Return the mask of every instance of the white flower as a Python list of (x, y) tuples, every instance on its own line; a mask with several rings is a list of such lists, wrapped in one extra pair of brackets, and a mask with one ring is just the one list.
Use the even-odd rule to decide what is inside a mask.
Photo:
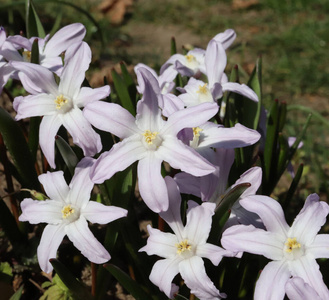
[(127, 210), (113, 206), (106, 206), (100, 203), (89, 200), (91, 191), (94, 185), (89, 178), (90, 167), (93, 163), (92, 158), (85, 158), (77, 166), (75, 173), (69, 186), (66, 183), (62, 171), (52, 173), (48, 172), (38, 177), (50, 199), (43, 201), (33, 200), (29, 198), (24, 199), (21, 204), (22, 212), (19, 218), (20, 221), (27, 221), (33, 224), (44, 223), (49, 223), (45, 228), (37, 251), (39, 263), (42, 270), (48, 273), (52, 271), (52, 267), (48, 259), (56, 258), (57, 250), (66, 234), (77, 249), (92, 262), (97, 263), (104, 263), (110, 259), (110, 254), (94, 236), (88, 227), (88, 221), (94, 223), (105, 224), (127, 215)]

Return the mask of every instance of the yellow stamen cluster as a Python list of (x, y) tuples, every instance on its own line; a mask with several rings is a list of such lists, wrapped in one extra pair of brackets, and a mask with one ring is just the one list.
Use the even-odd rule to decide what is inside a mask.
[(56, 109), (61, 109), (68, 101), (61, 93), (59, 96), (58, 95), (54, 101), (56, 105)]
[(196, 60), (195, 56), (194, 56), (190, 54), (186, 55), (185, 56), (188, 62), (192, 62)]
[(31, 62), (31, 51), (23, 51), (23, 57), (25, 61), (30, 62)]
[(177, 248), (177, 253), (180, 255), (182, 252), (187, 251), (191, 251), (191, 245), (189, 244), (187, 239), (184, 240), (178, 244), (175, 244), (175, 245)]
[(153, 140), (156, 139), (158, 132), (151, 132), (150, 130), (146, 130), (143, 134), (144, 137), (147, 144), (149, 145), (153, 144)]
[(199, 137), (200, 136), (200, 132), (203, 131), (201, 128), (197, 127), (193, 127), (193, 136), (195, 137)]
[(206, 94), (208, 89), (207, 87), (207, 83), (206, 83), (202, 86), (200, 85), (198, 90), (197, 93), (204, 94)]
[(286, 243), (285, 244), (286, 248), (285, 251), (289, 253), (290, 253), (294, 250), (292, 249), (301, 248), (301, 244), (297, 242), (296, 238), (288, 238)]
[(73, 209), (71, 205), (66, 205), (66, 207), (65, 205), (61, 211), (62, 213), (62, 217), (65, 219), (75, 212), (74, 207)]

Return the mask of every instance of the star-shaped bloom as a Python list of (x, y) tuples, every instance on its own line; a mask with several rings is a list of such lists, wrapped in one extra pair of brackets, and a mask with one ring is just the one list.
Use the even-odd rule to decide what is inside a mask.
[(147, 228), (150, 235), (147, 241), (147, 245), (138, 251), (144, 251), (149, 255), (155, 255), (165, 258), (156, 262), (153, 267), (149, 278), (162, 291), (171, 299), (178, 290), (178, 286), (172, 283), (173, 278), (180, 273), (186, 285), (190, 288), (192, 293), (200, 299), (219, 299), (227, 297), (217, 289), (205, 272), (205, 267), (202, 258), (208, 258), (216, 267), (224, 256), (233, 256), (232, 252), (226, 251), (218, 246), (206, 242), (210, 231), (215, 205), (214, 203), (205, 203), (198, 205), (193, 201), (188, 201), (187, 221), (185, 227), (182, 222), (180, 212), (181, 199), (179, 191), (173, 179), (167, 176), (165, 179), (168, 189), (169, 195), (169, 209), (159, 214), (168, 224), (175, 234), (165, 233), (152, 228), (149, 224)]
[(158, 212), (168, 210), (168, 192), (163, 178), (161, 174), (161, 163), (166, 160), (174, 169), (179, 169), (197, 176), (203, 176), (216, 170), (210, 163), (191, 148), (177, 138), (177, 133), (184, 128), (199, 126), (217, 113), (218, 107), (213, 103), (208, 103), (175, 112), (168, 117), (167, 121), (163, 120), (158, 103), (158, 94), (152, 88), (158, 84), (155, 77), (146, 69), (140, 71), (144, 79), (145, 85), (143, 98), (138, 102), (136, 119), (126, 110), (117, 104), (101, 102), (95, 102), (88, 105), (84, 111), (84, 115), (96, 128), (113, 133), (123, 140), (113, 146), (111, 150), (102, 154), (95, 164), (91, 174), (92, 180), (96, 183), (101, 183), (117, 172), (125, 169), (134, 162), (138, 160), (138, 176), (139, 190), (142, 197), (151, 210)]
[(71, 46), (66, 52), (63, 71), (60, 77), (60, 82), (58, 86), (55, 80), (53, 73), (47, 69), (39, 65), (21, 62), (12, 62), (11, 64), (16, 68), (20, 70), (19, 77), (24, 87), (31, 95), (24, 97), (16, 97), (14, 101), (14, 108), (17, 112), (16, 120), (37, 116), (44, 116), (40, 124), (39, 139), (41, 148), (51, 167), (55, 169), (54, 144), (56, 135), (61, 125), (65, 127), (71, 135), (74, 143), (83, 149), (85, 156), (92, 156), (101, 150), (102, 146), (99, 135), (94, 131), (91, 125), (83, 115), (80, 108), (91, 102), (99, 100), (108, 96), (110, 92), (110, 87), (106, 86), (94, 89), (86, 87), (80, 88), (91, 60), (91, 51), (88, 45), (84, 42), (79, 42)]
[(237, 225), (231, 227), (224, 231), (221, 242), (224, 248), (234, 251), (242, 252), (246, 252), (263, 255), (273, 261), (265, 266), (256, 284), (254, 296), (255, 300), (269, 299), (270, 300), (283, 299), (285, 294), (285, 286), (288, 280), (292, 277), (299, 277), (317, 292), (321, 299), (329, 299), (329, 291), (323, 280), (319, 267), (316, 261), (317, 258), (329, 258), (329, 234), (317, 234), (321, 227), (326, 221), (326, 217), (329, 212), (329, 207), (327, 203), (320, 201), (318, 195), (312, 193), (306, 200), (303, 208), (294, 221), (291, 227), (286, 223), (283, 210), (277, 201), (267, 196), (249, 196), (240, 201), (241, 206), (250, 211), (259, 215), (268, 231), (251, 226)]
[(106, 206), (100, 203), (94, 201), (90, 201), (90, 194), (94, 185), (91, 181), (89, 175), (90, 171), (90, 167), (93, 163), (93, 159), (89, 158), (85, 158), (80, 162), (76, 168), (75, 173), (69, 186), (67, 185), (62, 171), (52, 172), (48, 172), (39, 176), (39, 180), (42, 184), (46, 193), (50, 199), (45, 201), (33, 200), (29, 198), (24, 199), (21, 204), (22, 212), (19, 218), (20, 221), (27, 221), (33, 224), (44, 223), (48, 223), (43, 232), (37, 252), (39, 262), (41, 269), (47, 273), (52, 272), (52, 267), (48, 259), (56, 258), (57, 250), (66, 234), (78, 250), (93, 263), (104, 263), (110, 259), (110, 254), (94, 236), (88, 227), (88, 222), (102, 224), (106, 224), (127, 215), (127, 210), (113, 206)]

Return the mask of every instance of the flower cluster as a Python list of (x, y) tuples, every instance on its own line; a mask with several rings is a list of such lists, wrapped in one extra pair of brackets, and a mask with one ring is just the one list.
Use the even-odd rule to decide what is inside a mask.
[[(173, 234), (147, 226), (149, 236), (145, 246), (138, 251), (163, 257), (154, 264), (149, 279), (172, 300), (179, 291), (175, 278), (178, 273), (192, 293), (200, 299), (223, 299), (227, 295), (219, 291), (220, 281), (214, 281), (207, 275), (203, 257), (217, 267), (222, 259), (243, 258), (243, 252), (262, 255), (271, 260), (264, 268), (256, 284), (254, 299), (283, 299), (286, 293), (290, 299), (329, 299), (329, 292), (322, 278), (316, 258), (329, 258), (329, 234), (316, 234), (325, 223), (329, 207), (314, 194), (308, 197), (303, 208), (291, 226), (286, 223), (281, 205), (272, 198), (256, 194), (262, 182), (262, 168), (255, 165), (255, 159), (234, 178), (235, 183), (229, 183), (230, 172), (236, 162), (235, 155), (241, 148), (254, 145), (260, 141), (261, 133), (237, 122), (228, 122), (223, 105), (231, 106), (227, 95), (235, 95), (236, 106), (248, 103), (253, 107), (258, 106), (260, 96), (250, 86), (230, 81), (224, 72), (227, 66), (226, 52), (236, 37), (234, 30), (230, 29), (213, 37), (205, 49), (193, 49), (184, 54), (173, 54), (161, 68), (159, 75), (148, 66), (141, 64), (134, 66), (139, 96), (135, 116), (122, 105), (106, 100), (110, 93), (110, 86), (92, 88), (83, 83), (91, 61), (91, 49), (83, 40), (86, 30), (82, 24), (73, 24), (63, 28), (51, 37), (27, 39), (21, 36), (6, 36), (4, 29), (0, 28), (0, 89), (4, 87), (9, 78), (19, 80), (29, 95), (16, 97), (13, 103), (17, 120), (40, 116), (39, 143), (42, 152), (52, 169), (56, 169), (55, 138), (61, 126), (71, 135), (73, 144), (81, 148), (84, 156), (77, 165), (69, 186), (61, 170), (40, 174), (39, 179), (49, 199), (43, 201), (26, 198), (21, 203), (20, 221), (27, 221), (32, 224), (47, 223), (41, 238), (37, 253), (40, 268), (47, 273), (53, 271), (49, 260), (55, 257), (65, 234), (89, 261), (100, 264), (108, 261), (111, 257), (107, 250), (95, 237), (88, 227), (88, 222), (102, 224), (127, 216), (128, 212), (125, 208), (100, 203), (90, 199), (94, 184), (100, 184), (137, 162), (138, 192), (151, 213), (157, 213), (169, 226)], [(104, 151), (101, 137), (105, 131), (115, 137), (115, 144), (108, 151)], [(31, 62), (34, 41), (38, 42), (39, 64)], [(195, 200), (182, 201), (181, 194), (189, 195)], [(260, 125), (262, 136), (263, 144), (267, 129)]]

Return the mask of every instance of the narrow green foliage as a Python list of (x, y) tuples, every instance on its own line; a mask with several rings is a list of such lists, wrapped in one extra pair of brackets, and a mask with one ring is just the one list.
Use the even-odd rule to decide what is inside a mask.
[(36, 38), (33, 42), (31, 52), (31, 63), (38, 64), (39, 64), (39, 52), (38, 39)]
[(302, 175), (304, 167), (303, 164), (300, 164), (295, 175), (287, 193), (284, 201), (282, 205), (284, 209), (287, 206), (294, 194), (297, 188), (297, 187)]
[(128, 85), (126, 81), (113, 69), (111, 73), (115, 89), (117, 93), (122, 106), (129, 111), (132, 115), (136, 115), (135, 106), (135, 98), (133, 99), (130, 97)]
[(59, 274), (57, 274), (53, 277), (52, 282), (47, 281), (42, 284), (42, 288), (48, 288), (43, 295), (39, 300), (71, 300), (75, 299), (73, 298), (71, 293), (67, 287), (63, 282), (58, 275)]
[(90, 300), (94, 299), (85, 286), (57, 259), (51, 259), (50, 262), (52, 265), (54, 269), (63, 283), (72, 293), (77, 299), (81, 299)]
[(276, 174), (282, 174), (286, 168), (287, 161), (289, 152), (289, 145), (287, 139), (281, 134), (283, 133), (279, 133), (278, 136), (279, 147), (278, 160), (276, 167)]
[(152, 300), (152, 297), (144, 290), (140, 284), (135, 281), (128, 275), (118, 267), (111, 264), (107, 264), (109, 265), (105, 265), (106, 270), (108, 270), (118, 281), (136, 300)]
[(18, 175), (20, 176), (19, 180), (23, 187), (40, 190), (40, 186), (37, 174), (34, 165), (34, 159), (32, 158), (30, 150), (27, 144), (24, 136), (20, 128), (15, 120), (13, 120), (9, 113), (8, 113), (2, 108), (0, 108), (0, 133), (2, 134), (4, 142), (13, 160), (14, 165), (17, 170)]
[(17, 300), (21, 299), (22, 294), (24, 287), (24, 285), (22, 285), (10, 298), (9, 300)]
[(304, 112), (305, 112), (312, 115), (312, 117), (318, 120), (323, 123), (326, 127), (329, 127), (329, 122), (328, 118), (323, 117), (322, 115), (313, 109), (309, 107), (307, 107), (300, 105), (288, 105), (287, 110), (289, 111), (294, 110), (298, 110)]
[(61, 136), (57, 135), (55, 141), (55, 143), (62, 157), (72, 176), (74, 175), (74, 171), (77, 164), (79, 160), (78, 159), (76, 155), (72, 149), (69, 145)]
[(135, 105), (136, 103), (137, 97), (136, 99), (137, 94), (136, 85), (131, 75), (130, 75), (124, 62), (121, 62), (120, 65), (123, 79), (126, 84), (130, 98), (133, 102), (135, 99)]
[(32, 0), (26, 0), (26, 23), (27, 37), (30, 38), (34, 36), (37, 37), (44, 38), (46, 35), (44, 29), (35, 9), (34, 4)]

